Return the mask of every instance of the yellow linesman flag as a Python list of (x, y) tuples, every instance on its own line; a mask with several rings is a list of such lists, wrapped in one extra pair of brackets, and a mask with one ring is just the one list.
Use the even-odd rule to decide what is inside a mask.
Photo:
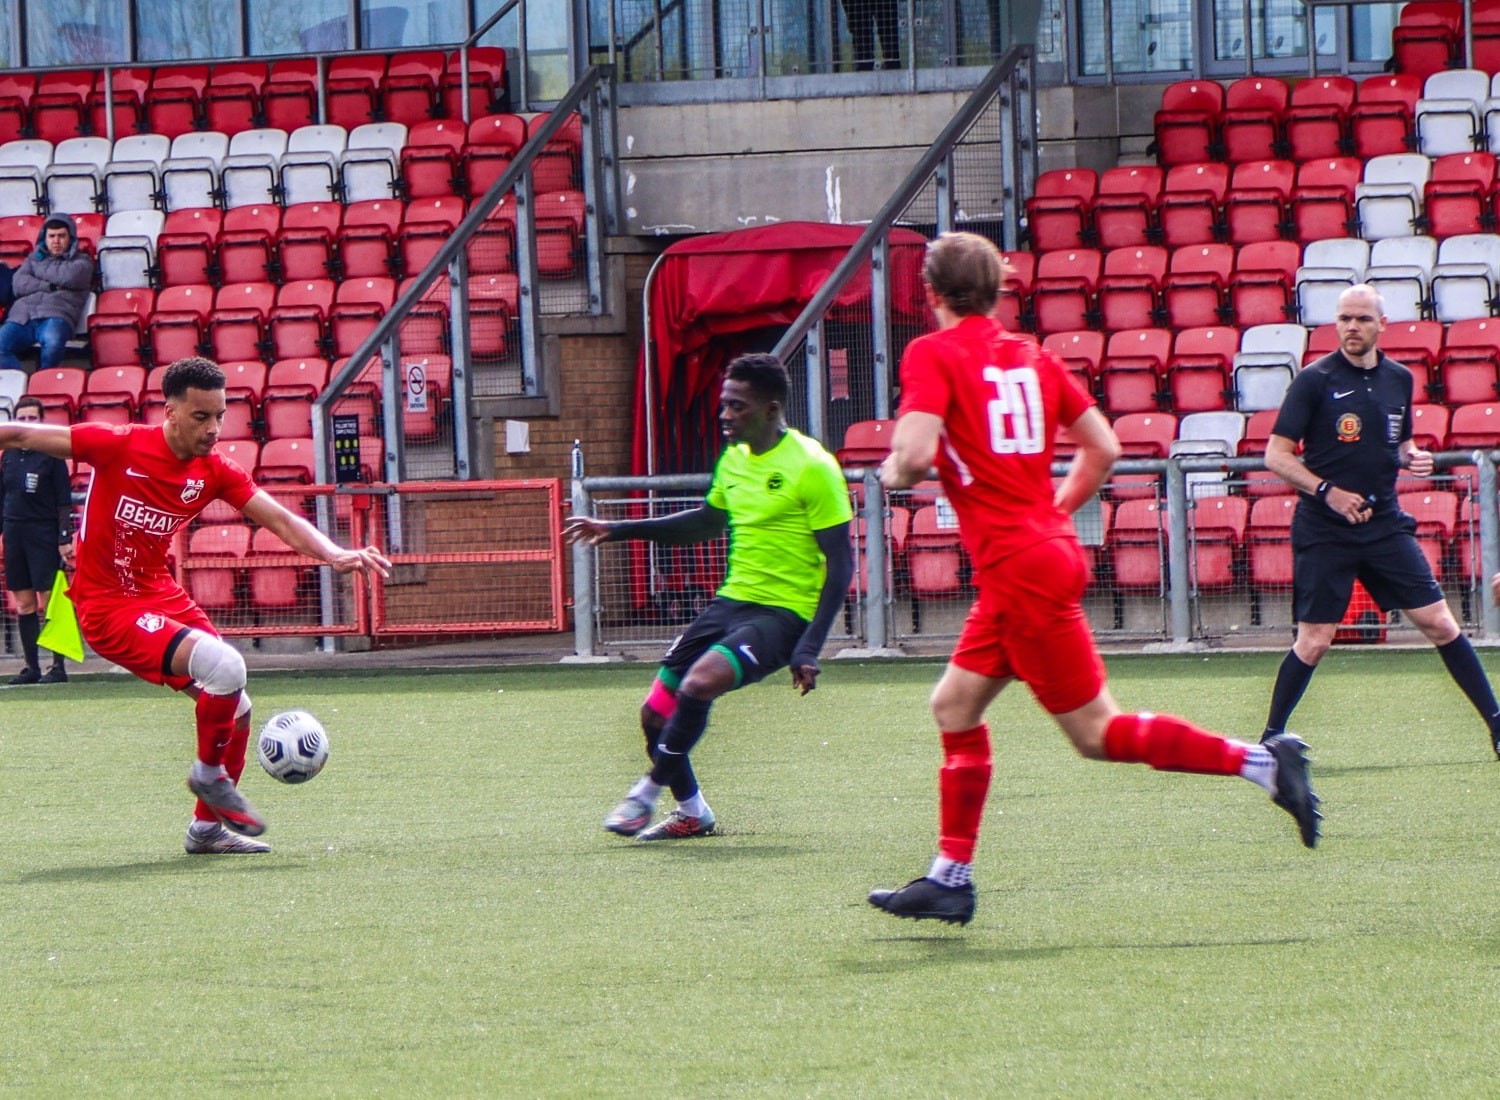
[(56, 575), (51, 595), (46, 606), (46, 619), (38, 637), (38, 645), (81, 663), (84, 659), (83, 640), (72, 601), (68, 595), (68, 583), (63, 571), (59, 570)]

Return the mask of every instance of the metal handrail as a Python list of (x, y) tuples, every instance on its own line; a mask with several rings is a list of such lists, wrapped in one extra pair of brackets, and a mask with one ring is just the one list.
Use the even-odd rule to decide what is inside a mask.
[[(332, 460), (327, 421), (328, 411), (380, 350), (396, 337), (399, 326), (440, 275), (459, 257), (476, 231), (483, 225), (501, 197), (523, 180), (535, 158), (587, 96), (612, 81), (613, 71), (606, 66), (593, 66), (557, 105), (522, 148), (513, 162), (477, 201), (423, 270), (415, 276), (373, 330), (369, 333), (313, 403), (312, 418), (316, 476), (319, 483), (332, 481)], [(394, 425), (387, 424), (385, 467), (388, 471), (393, 461), (390, 434), (395, 431)], [(517, 219), (534, 217), (528, 187), (526, 209), (517, 208)], [(602, 201), (598, 194), (589, 196), (592, 202)]]
[(895, 225), (896, 219), (922, 190), (1000, 90), (1032, 56), (1032, 47), (1023, 45), (1012, 48), (994, 65), (873, 218), (850, 250), (776, 344), (772, 352), (787, 364), (792, 353), (808, 336), (858, 269), (869, 260), (876, 245)]

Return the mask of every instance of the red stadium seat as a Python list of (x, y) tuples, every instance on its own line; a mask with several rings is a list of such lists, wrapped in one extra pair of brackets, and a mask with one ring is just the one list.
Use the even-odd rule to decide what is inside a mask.
[(1463, 36), (1462, 20), (1463, 7), (1454, 0), (1414, 0), (1404, 6), (1397, 24), (1392, 33), (1392, 52), (1397, 72), (1422, 79), (1446, 69), (1458, 59)]
[(398, 122), (410, 127), (433, 118), (437, 109), (438, 85), (446, 64), (446, 55), (440, 51), (411, 51), (394, 53), (380, 85), (380, 108), (385, 120)]
[(1134, 328), (1149, 328), (1161, 322), (1160, 297), (1162, 281), (1167, 272), (1168, 256), (1166, 250), (1158, 246), (1145, 245), (1140, 247), (1117, 249), (1105, 254), (1101, 276), (1097, 285), (1097, 304), (1103, 327), (1110, 331)]
[(1298, 168), (1297, 181), (1290, 205), (1290, 217), (1293, 237), (1304, 244), (1310, 241), (1352, 236), (1355, 225), (1354, 193), (1362, 171), (1361, 161), (1352, 157), (1335, 157), (1304, 163)]
[(1239, 580), (1239, 566), (1250, 505), (1244, 497), (1212, 496), (1195, 500), (1191, 508), (1189, 533), (1192, 547), (1192, 582), (1198, 591), (1227, 591), (1237, 587)]
[(1205, 327), (1223, 323), (1225, 289), (1235, 263), (1236, 252), (1232, 244), (1208, 243), (1177, 248), (1172, 254), (1168, 273), (1163, 281), (1162, 296), (1166, 324), (1172, 328)]
[(1484, 232), (1488, 223), (1487, 208), (1496, 183), (1496, 156), (1486, 152), (1448, 154), (1434, 159), (1430, 177), (1424, 188), (1423, 216), (1426, 221), (1426, 234), (1440, 239), (1458, 235)]
[(1437, 451), (1442, 450), (1448, 436), (1450, 420), (1450, 411), (1446, 406), (1434, 404), (1414, 403), (1411, 408), (1412, 428), (1412, 436), (1416, 446), (1426, 450)]
[(927, 505), (915, 510), (906, 537), (906, 562), (912, 599), (916, 601), (951, 597), (963, 591), (967, 564), (959, 534), (956, 518), (949, 509), (935, 505)]
[(1291, 521), (1299, 500), (1295, 495), (1269, 495), (1253, 500), (1246, 529), (1247, 547), (1247, 569), (1251, 584), (1255, 590), (1290, 591), (1293, 579), (1293, 558), (1291, 544)]
[(1447, 490), (1425, 490), (1398, 494), (1398, 504), (1402, 511), (1414, 517), (1417, 521), (1415, 537), (1437, 580), (1441, 583), (1445, 578), (1445, 564), (1448, 548), (1452, 545), (1458, 522), (1459, 499), (1457, 494)]
[(281, 227), (282, 208), (273, 204), (235, 206), (224, 213), (216, 254), (216, 259), (220, 281), (225, 284), (266, 280), (270, 278), (274, 252), (274, 243)]
[[(295, 554), (275, 533), (265, 527), (255, 531), (251, 541), (247, 569), (251, 605), (259, 611), (284, 612), (301, 608), (312, 609), (316, 607), (317, 591), (315, 583), (316, 574), (310, 559), (301, 559), (306, 564), (280, 564), (283, 560)], [(262, 559), (277, 558), (277, 564), (262, 564)]]
[(129, 288), (102, 291), (99, 295), (94, 313), (89, 316), (88, 325), (91, 358), (95, 368), (144, 364), (146, 319), (154, 308), (156, 293), (148, 288)]
[(1149, 243), (1155, 224), (1155, 212), (1164, 182), (1163, 169), (1153, 166), (1118, 166), (1105, 171), (1099, 181), (1098, 192), (1093, 203), (1093, 223), (1098, 246), (1104, 249), (1138, 246)]
[(1493, 318), (1476, 318), (1455, 321), (1448, 327), (1438, 368), (1438, 391), (1444, 404), (1454, 406), (1494, 401), (1500, 392), (1496, 385), (1500, 378), (1500, 328), (1500, 322)]
[(217, 273), (214, 262), (222, 226), (223, 212), (212, 208), (186, 208), (168, 212), (156, 244), (157, 265), (162, 285), (169, 286), (208, 283), (213, 281)]
[(1207, 243), (1217, 240), (1230, 178), (1230, 166), (1220, 163), (1196, 163), (1176, 166), (1169, 170), (1158, 207), (1158, 219), (1163, 243), (1174, 249), (1184, 245)]
[(157, 365), (168, 364), (178, 359), (202, 354), (205, 342), (205, 328), (208, 315), (213, 306), (215, 291), (209, 284), (166, 287), (158, 294), (154, 309), (148, 321), (146, 334), (152, 362)]
[(1394, 73), (1368, 77), (1359, 84), (1355, 103), (1350, 113), (1350, 133), (1354, 156), (1363, 161), (1378, 155), (1410, 152), (1413, 135), (1413, 122), (1416, 104), (1421, 95), (1424, 77), (1408, 73)]
[(1123, 591), (1143, 593), (1164, 591), (1165, 583), (1163, 564), (1167, 557), (1166, 551), (1168, 534), (1165, 523), (1165, 512), (1159, 501), (1153, 498), (1124, 499), (1115, 506), (1106, 542), (1106, 551), (1111, 564), (1115, 586)]
[(1289, 158), (1297, 163), (1337, 157), (1345, 154), (1348, 137), (1349, 116), (1355, 100), (1357, 85), (1353, 79), (1343, 76), (1319, 76), (1300, 81), (1292, 88), (1289, 105), (1283, 116), (1284, 135)]
[(1490, 401), (1459, 406), (1453, 410), (1445, 449), (1456, 450), (1479, 449), (1493, 449), (1500, 446), (1500, 402)]
[(211, 559), (217, 562), (222, 558), (223, 564), (200, 565), (196, 560), (189, 562), (184, 570), (185, 586), (193, 600), (205, 610), (222, 611), (234, 607), (238, 600), (238, 592), (243, 576), (242, 563), (250, 547), (251, 529), (247, 523), (196, 526), (189, 534), (187, 552), (189, 559)]
[(1289, 160), (1246, 161), (1235, 166), (1224, 208), (1224, 216), (1229, 240), (1238, 245), (1283, 239), (1288, 220), (1288, 213), (1296, 172), (1296, 166)]
[(1130, 413), (1118, 417), (1113, 424), (1113, 428), (1120, 442), (1125, 457), (1146, 458), (1165, 458), (1177, 431), (1177, 417), (1166, 413)]
[(287, 282), (326, 279), (332, 270), (334, 239), (342, 223), (344, 208), (341, 204), (332, 202), (307, 202), (290, 205), (283, 214), (281, 229), (276, 241), (276, 255), (280, 280)]
[(448, 57), (440, 88), (440, 96), (445, 115), (456, 119), (480, 117), (488, 113), (505, 110), (508, 102), (506, 55), (502, 47), (475, 46), (469, 48), (467, 55), (468, 111), (464, 111), (463, 72), (465, 61), (462, 50), (452, 51)]
[(325, 84), (325, 122), (350, 129), (376, 120), (380, 96), (379, 87), (387, 71), (388, 59), (383, 55), (371, 54), (333, 56), (327, 63)]
[(1044, 253), (1039, 257), (1031, 288), (1031, 305), (1036, 331), (1043, 333), (1091, 327), (1094, 316), (1094, 292), (1102, 270), (1102, 255), (1095, 249), (1078, 249)]
[(1142, 328), (1115, 332), (1109, 338), (1101, 370), (1100, 389), (1103, 405), (1113, 417), (1128, 413), (1149, 413), (1159, 408), (1164, 394), (1164, 373), (1171, 354), (1173, 334), (1167, 329)]
[(144, 105), (146, 92), (150, 85), (151, 69), (142, 67), (119, 67), (110, 70), (108, 98), (103, 80), (86, 96), (86, 112), (93, 135), (117, 138), (139, 132), (145, 124)]
[(1443, 325), (1435, 321), (1389, 322), (1381, 338), (1381, 350), (1408, 368), (1414, 376), (1414, 400), (1422, 401), (1435, 377), (1444, 336)]
[(1033, 194), (1025, 203), (1031, 247), (1036, 252), (1084, 247), (1088, 243), (1085, 238), (1090, 222), (1090, 211), (1098, 187), (1098, 175), (1090, 169), (1074, 168), (1047, 171), (1038, 176)]
[(221, 361), (248, 361), (264, 357), (266, 346), (266, 324), (268, 315), (275, 298), (275, 287), (264, 281), (227, 284), (220, 288), (215, 297), (213, 310), (206, 321), (206, 338), (214, 357)]
[(1036, 255), (1030, 252), (1002, 252), (1002, 261), (1006, 272), (1001, 294), (992, 315), (1009, 331), (1019, 331), (1023, 326), (1023, 319), (1031, 316), (1031, 289), (1035, 274)]
[(336, 237), (338, 266), (344, 279), (390, 276), (393, 270), (394, 244), (402, 222), (404, 204), (399, 200), (376, 199), (353, 203), (346, 206), (342, 225)]
[(324, 359), (283, 359), (271, 365), (262, 397), (261, 415), (267, 439), (307, 437), (311, 434), (311, 404), (327, 385), (330, 365)]
[(327, 337), (327, 317), (333, 303), (336, 285), (329, 279), (313, 279), (287, 283), (278, 290), (276, 304), (268, 317), (268, 331), (274, 359), (323, 357), (324, 350), (331, 347)]
[(89, 372), (78, 408), (78, 420), (117, 424), (126, 424), (136, 419), (143, 393), (147, 371), (141, 365), (121, 365), (108, 367), (97, 366)]
[(145, 95), (145, 125), (148, 132), (163, 134), (172, 138), (198, 129), (202, 113), (202, 97), (208, 82), (208, 66), (200, 64), (159, 66), (154, 70), (151, 83)]
[(461, 156), (467, 193), (472, 196), (482, 195), (509, 166), (528, 138), (526, 123), (520, 116), (508, 114), (495, 114), (478, 117), (470, 123)]
[(334, 357), (350, 356), (390, 309), (395, 297), (395, 281), (389, 277), (371, 277), (347, 280), (338, 286), (333, 303), (328, 312), (328, 326)]
[(1204, 80), (1186, 80), (1169, 85), (1164, 91), (1160, 110), (1156, 112), (1153, 122), (1156, 151), (1159, 163), (1165, 167), (1208, 161), (1217, 152), (1219, 137), (1219, 118), (1224, 106), (1224, 88), (1216, 82)]
[(1179, 415), (1203, 411), (1227, 409), (1232, 401), (1231, 370), (1233, 358), (1239, 347), (1239, 331), (1223, 325), (1186, 329), (1177, 334), (1166, 370), (1166, 386), (1172, 410)]
[(271, 64), (269, 74), (261, 92), (264, 126), (291, 132), (300, 127), (317, 123), (318, 80), (317, 61), (311, 57), (279, 58)]
[(1232, 164), (1271, 160), (1279, 156), (1282, 145), (1283, 114), (1289, 106), (1290, 92), (1287, 83), (1276, 77), (1250, 76), (1232, 82), (1226, 91), (1224, 106), (1220, 116), (1220, 130), (1225, 160)]
[(411, 200), (436, 196), (457, 195), (464, 183), (459, 174), (459, 161), (467, 129), (460, 120), (446, 119), (429, 119), (412, 126), (400, 156), (400, 178), (404, 195)]
[(1234, 268), (1225, 291), (1226, 304), (1235, 324), (1242, 328), (1260, 324), (1285, 323), (1290, 317), (1296, 271), (1300, 264), (1302, 249), (1295, 241), (1264, 241), (1244, 245), (1236, 255)]
[(888, 455), (890, 448), (890, 437), (896, 421), (889, 419), (854, 421), (845, 431), (842, 444), (836, 452), (836, 456), (841, 466), (878, 465)]
[[(582, 185), (581, 168), (582, 129), (580, 116), (575, 113), (568, 117), (532, 162), (533, 189), (536, 194), (579, 189)], [(531, 116), (527, 124), (528, 139), (537, 136), (549, 118), (549, 112)]]
[(1043, 339), (1043, 346), (1058, 356), (1087, 392), (1095, 394), (1101, 373), (1106, 344), (1106, 334), (1095, 330), (1076, 330), (1050, 334)]
[(232, 135), (255, 127), (262, 110), (261, 93), (268, 77), (269, 67), (265, 61), (243, 60), (219, 62), (213, 68), (203, 94), (204, 121), (207, 129)]

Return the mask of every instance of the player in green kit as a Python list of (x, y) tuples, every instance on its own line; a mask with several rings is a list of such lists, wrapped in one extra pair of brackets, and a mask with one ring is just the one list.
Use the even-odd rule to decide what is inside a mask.
[[(704, 732), (712, 703), (721, 695), (789, 666), (794, 686), (804, 695), (816, 687), (819, 652), (844, 602), (853, 571), (849, 529), (852, 512), (848, 489), (837, 461), (819, 443), (786, 426), (783, 412), (789, 391), (786, 371), (774, 356), (751, 353), (729, 363), (721, 391), (719, 418), (728, 447), (718, 462), (708, 494), (700, 507), (653, 519), (610, 521), (579, 515), (566, 520), (564, 533), (569, 542), (597, 543), (634, 538), (669, 544), (701, 543), (729, 530), (728, 569), (714, 599), (668, 649), (640, 715), (652, 768), (604, 820), (606, 830), (641, 840), (678, 839), (712, 834), (716, 818), (701, 794), (688, 754)], [(678, 804), (674, 812), (649, 829), (659, 791), (669, 786)]]

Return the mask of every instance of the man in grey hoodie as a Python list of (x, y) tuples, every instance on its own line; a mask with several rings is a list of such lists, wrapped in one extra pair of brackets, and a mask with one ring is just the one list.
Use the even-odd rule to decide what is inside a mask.
[(0, 369), (25, 369), (17, 358), (18, 352), (40, 344), (40, 369), (55, 367), (61, 361), (67, 340), (71, 338), (82, 315), (93, 282), (94, 264), (90, 257), (79, 249), (75, 224), (69, 215), (58, 214), (47, 217), (35, 248), (14, 273), (12, 283), (15, 298), (0, 329)]

